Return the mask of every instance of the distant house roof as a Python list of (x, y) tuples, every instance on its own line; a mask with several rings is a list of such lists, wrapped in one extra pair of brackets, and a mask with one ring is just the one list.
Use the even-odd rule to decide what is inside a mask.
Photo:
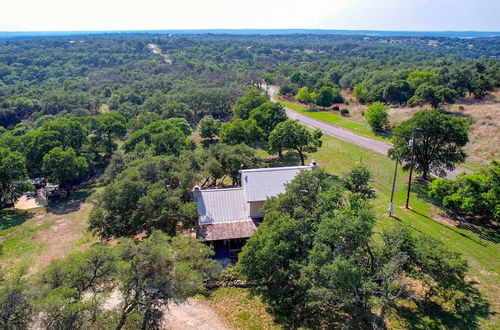
[(199, 221), (200, 225), (219, 223), (237, 222), (243, 220), (249, 220), (248, 205), (245, 198), (244, 188), (231, 188), (229, 189), (220, 189), (200, 190), (196, 197), (198, 205)]
[(242, 170), (241, 175), (242, 188), (245, 190), (246, 198), (246, 202), (265, 201), (267, 198), (275, 196), (285, 191), (285, 184), (291, 182), (296, 175), (302, 170), (311, 170), (312, 166), (295, 166), (289, 167), (266, 168)]

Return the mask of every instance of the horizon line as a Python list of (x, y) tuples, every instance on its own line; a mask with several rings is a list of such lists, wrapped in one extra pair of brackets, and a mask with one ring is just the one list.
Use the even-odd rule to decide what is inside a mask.
[(81, 32), (152, 32), (159, 31), (157, 32), (166, 31), (281, 31), (285, 30), (298, 31), (340, 31), (363, 32), (450, 32), (461, 33), (468, 32), (491, 33), (500, 33), (500, 31), (490, 30), (415, 30), (396, 30), (374, 29), (351, 29), (329, 28), (195, 28), (191, 29), (187, 28), (181, 29), (171, 29), (167, 28), (165, 29), (94, 29), (90, 30), (86, 29), (70, 30), (0, 30), (0, 33), (40, 33)]

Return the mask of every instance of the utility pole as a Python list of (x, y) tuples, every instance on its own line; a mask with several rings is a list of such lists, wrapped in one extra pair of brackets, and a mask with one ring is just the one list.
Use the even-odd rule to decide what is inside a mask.
[(397, 157), (396, 159), (395, 168), (393, 181), (391, 195), (389, 207), (388, 212), (389, 210), (389, 217), (392, 217), (393, 215), (393, 200), (394, 196), (395, 188), (397, 173), (398, 163), (399, 159)]
[(416, 128), (414, 128), (412, 133), (412, 137), (410, 141), (409, 142), (409, 146), (411, 149), (411, 159), (409, 176), (408, 180), (408, 184), (405, 209), (409, 209), (409, 202), (411, 186), (412, 175), (414, 164), (415, 149), (416, 139), (415, 141), (416, 135)]

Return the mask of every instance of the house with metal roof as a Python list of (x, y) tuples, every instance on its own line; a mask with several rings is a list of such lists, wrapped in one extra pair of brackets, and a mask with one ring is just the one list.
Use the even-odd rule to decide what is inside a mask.
[(193, 193), (198, 205), (198, 225), (197, 236), (214, 245), (217, 254), (227, 252), (228, 258), (233, 259), (240, 250), (245, 241), (253, 234), (263, 217), (261, 210), (265, 201), (269, 198), (284, 192), (286, 184), (292, 181), (299, 172), (305, 170), (311, 170), (317, 166), (314, 161), (311, 165), (302, 166), (250, 169), (241, 170), (241, 187), (217, 189), (203, 189), (195, 186)]

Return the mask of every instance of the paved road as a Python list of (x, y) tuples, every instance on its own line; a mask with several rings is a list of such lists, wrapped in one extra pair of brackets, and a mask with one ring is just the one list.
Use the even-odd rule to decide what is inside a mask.
[[(296, 119), (303, 124), (312, 128), (319, 129), (324, 133), (362, 147), (368, 149), (387, 155), (387, 151), (392, 147), (392, 144), (356, 134), (351, 131), (338, 127), (332, 125), (312, 118), (297, 112), (289, 108), (285, 107), (287, 116), (292, 119)], [(453, 179), (464, 170), (460, 168), (457, 168), (453, 171), (446, 171), (446, 178)], [(270, 95), (272, 101), (276, 102), (277, 98), (276, 96), (277, 88), (269, 85), (267, 90)]]

